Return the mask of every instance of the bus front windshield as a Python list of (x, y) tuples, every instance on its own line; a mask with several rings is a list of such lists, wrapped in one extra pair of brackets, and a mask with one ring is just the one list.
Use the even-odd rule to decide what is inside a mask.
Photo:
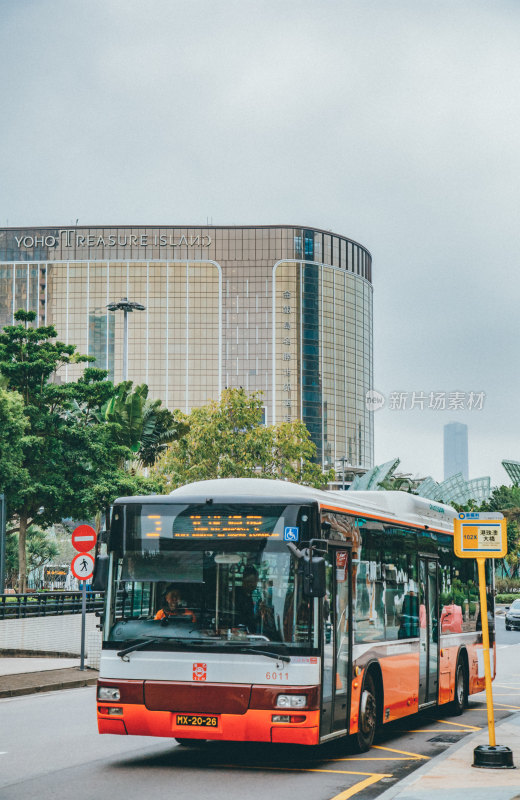
[(304, 653), (312, 651), (314, 643), (312, 601), (303, 595), (302, 562), (290, 551), (285, 542), (290, 536), (299, 546), (310, 539), (311, 509), (300, 506), (182, 506), (147, 503), (115, 507), (111, 541), (116, 561), (111, 623), (108, 640), (119, 643), (149, 637), (178, 644), (252, 647), (262, 645)]

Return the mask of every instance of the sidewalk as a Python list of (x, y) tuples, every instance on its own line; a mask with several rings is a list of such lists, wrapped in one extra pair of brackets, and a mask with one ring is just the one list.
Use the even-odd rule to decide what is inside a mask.
[(496, 725), (496, 743), (510, 748), (513, 753), (513, 759), (516, 769), (482, 769), (473, 767), (473, 751), (476, 746), (489, 744), (488, 731), (487, 727), (472, 736), (465, 737), (463, 741), (451, 747), (427, 764), (421, 767), (379, 796), (377, 800), (438, 800), (442, 796), (450, 800), (520, 800), (520, 714), (515, 714)]
[(57, 658), (35, 657), (29, 658), (19, 657), (0, 657), (0, 698), (12, 697), (40, 692), (46, 692), (60, 689), (75, 688), (95, 684), (99, 673), (95, 670), (89, 669), (79, 670), (80, 658)]

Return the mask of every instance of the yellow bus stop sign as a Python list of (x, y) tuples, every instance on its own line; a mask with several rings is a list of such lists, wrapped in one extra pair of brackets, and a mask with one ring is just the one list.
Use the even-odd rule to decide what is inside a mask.
[[(501, 558), (507, 554), (507, 532), (506, 521), (501, 514), (496, 513), (462, 512), (454, 520), (454, 552), (460, 558), (474, 558), (477, 562), (479, 581), (480, 611), (485, 678), (487, 711), (489, 735), (489, 747), (492, 751), (496, 751), (494, 716), (491, 681), (491, 668), (485, 572), (485, 562), (487, 558)], [(480, 746), (474, 749), (474, 766), (480, 766), (480, 749), (487, 747)]]
[(467, 519), (455, 518), (454, 523), (454, 546), (455, 554), (461, 558), (503, 558), (507, 552), (507, 531), (505, 519)]

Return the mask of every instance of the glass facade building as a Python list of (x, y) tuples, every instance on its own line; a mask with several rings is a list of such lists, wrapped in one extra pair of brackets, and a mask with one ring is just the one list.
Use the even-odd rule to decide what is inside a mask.
[(462, 474), (464, 480), (468, 480), (469, 471), (468, 466), (468, 428), (466, 424), (457, 422), (452, 422), (444, 425), (444, 477), (445, 481), (452, 476), (458, 473)]
[[(148, 383), (151, 397), (159, 397), (168, 408), (186, 411), (217, 398), (225, 386), (263, 392), (266, 424), (297, 419), (305, 421), (324, 467), (336, 466), (338, 458), (367, 469), (373, 466), (373, 414), (365, 407), (365, 394), (373, 385), (372, 274), (370, 253), (360, 244), (329, 231), (291, 226), (111, 227), (94, 227), (0, 229), (0, 325), (10, 324), (17, 308), (34, 309), (40, 324), (55, 324), (60, 339), (95, 357), (97, 366), (106, 369), (116, 383), (123, 378), (123, 314), (107, 311), (107, 304), (125, 297), (143, 304), (146, 310), (129, 314), (128, 377), (136, 383)], [(69, 380), (78, 376), (80, 369), (72, 364), (64, 377)]]

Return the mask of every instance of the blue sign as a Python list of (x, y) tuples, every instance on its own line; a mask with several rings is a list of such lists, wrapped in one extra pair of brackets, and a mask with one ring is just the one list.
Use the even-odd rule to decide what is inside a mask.
[(284, 529), (284, 541), (297, 542), (299, 539), (299, 527), (292, 527), (286, 526)]

